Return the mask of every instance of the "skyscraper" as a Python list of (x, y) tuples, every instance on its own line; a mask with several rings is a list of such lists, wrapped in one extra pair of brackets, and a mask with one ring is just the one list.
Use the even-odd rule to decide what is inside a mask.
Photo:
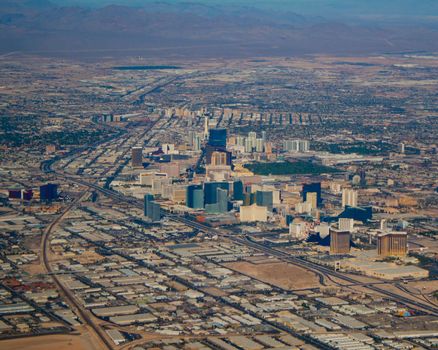
[(40, 186), (40, 201), (45, 202), (50, 202), (58, 198), (58, 185), (56, 184), (48, 183), (48, 184)]
[(144, 215), (148, 218), (153, 222), (155, 222), (160, 221), (161, 217), (161, 209), (160, 204), (154, 201), (154, 196), (151, 194), (146, 194), (144, 197)]
[(204, 208), (204, 191), (202, 187), (202, 185), (189, 185), (186, 190), (186, 206), (190, 208), (196, 209), (200, 209)]
[(358, 194), (356, 190), (346, 188), (342, 190), (342, 207), (350, 206), (353, 207), (357, 207), (358, 203)]
[(350, 251), (350, 233), (351, 232), (332, 229), (330, 229), (330, 254), (348, 254)]
[(338, 229), (342, 231), (347, 231), (352, 232), (354, 227), (354, 219), (348, 218), (339, 218), (338, 221)]
[(211, 156), (211, 160), (210, 164), (214, 166), (227, 165), (227, 159), (228, 155), (227, 152), (215, 151), (213, 151)]
[(227, 130), (222, 128), (220, 129), (210, 129), (209, 132), (209, 136), (208, 145), (214, 147), (221, 147), (226, 148), (227, 140)]
[(256, 204), (259, 206), (264, 206), (268, 208), (268, 210), (272, 210), (273, 206), (273, 192), (271, 191), (256, 191)]
[(306, 196), (306, 202), (310, 204), (311, 209), (316, 209), (317, 207), (317, 198), (318, 194), (315, 192), (308, 192)]
[(318, 207), (321, 206), (322, 202), (321, 189), (321, 183), (311, 183), (309, 184), (303, 184), (302, 197), (304, 202), (307, 201), (307, 193), (310, 193), (315, 192), (317, 195), (317, 205)]
[(148, 193), (144, 195), (144, 216), (148, 216), (150, 208), (149, 206), (150, 202), (154, 200), (154, 196), (153, 195)]
[(228, 191), (229, 189), (229, 183), (227, 182), (207, 182), (204, 184), (205, 204), (213, 204), (217, 203), (218, 198), (217, 197), (217, 189), (220, 188), (224, 189)]
[(142, 147), (133, 147), (131, 151), (131, 161), (132, 167), (142, 167), (143, 158), (142, 151)]
[(401, 257), (406, 256), (407, 252), (407, 232), (388, 232), (384, 233), (378, 235), (377, 240), (377, 245), (378, 255), (386, 257), (388, 256)]
[(236, 200), (244, 200), (244, 191), (243, 182), (240, 180), (235, 180), (233, 184), (233, 199)]

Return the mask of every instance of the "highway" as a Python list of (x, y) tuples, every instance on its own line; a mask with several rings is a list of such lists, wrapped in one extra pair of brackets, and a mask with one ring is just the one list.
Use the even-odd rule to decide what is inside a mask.
[[(420, 309), (425, 310), (432, 315), (438, 316), (438, 308), (420, 301), (411, 299), (377, 286), (377, 284), (365, 284), (354, 279), (342, 273), (300, 258), (294, 257), (281, 251), (244, 239), (227, 234), (221, 234), (221, 231), (193, 221), (181, 216), (163, 211), (167, 218), (171, 220), (180, 222), (198, 230), (215, 235), (220, 235), (237, 243), (245, 245), (281, 259), (295, 265), (315, 272), (319, 275), (328, 277), (332, 276), (349, 283), (346, 287), (351, 286), (362, 286), (368, 289), (386, 296), (395, 301), (402, 302)], [(143, 209), (143, 201), (123, 195), (117, 192), (103, 188), (95, 184), (89, 183), (76, 177), (70, 176), (57, 172), (58, 175), (63, 176), (68, 180), (96, 190), (113, 199), (122, 202), (130, 204), (140, 209)], [(382, 282), (383, 285), (389, 282)]]
[(107, 338), (106, 334), (100, 326), (96, 324), (78, 302), (75, 298), (70, 290), (64, 287), (64, 286), (59, 279), (56, 273), (51, 267), (48, 255), (50, 247), (50, 235), (63, 219), (68, 215), (71, 210), (77, 206), (86, 195), (88, 195), (88, 190), (72, 203), (44, 230), (41, 242), (41, 248), (43, 260), (43, 264), (46, 274), (50, 274), (59, 291), (63, 294), (65, 298), (77, 311), (82, 319), (95, 333), (105, 347), (110, 350), (114, 349), (112, 342)]

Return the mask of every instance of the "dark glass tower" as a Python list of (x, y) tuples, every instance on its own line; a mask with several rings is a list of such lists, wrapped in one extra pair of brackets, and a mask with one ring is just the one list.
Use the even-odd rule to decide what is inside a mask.
[(225, 129), (210, 129), (209, 132), (209, 136), (208, 145), (212, 146), (213, 147), (217, 147), (226, 148), (227, 138), (227, 130)]

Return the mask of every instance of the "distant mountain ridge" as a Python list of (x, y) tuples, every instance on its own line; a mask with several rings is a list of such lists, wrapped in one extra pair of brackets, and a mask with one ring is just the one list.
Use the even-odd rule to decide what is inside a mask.
[(18, 51), (49, 54), (61, 51), (74, 53), (82, 51), (94, 52), (123, 51), (128, 52), (138, 50), (154, 56), (164, 55), (182, 57), (238, 57), (261, 56), (282, 56), (321, 53), (361, 54), (379, 52), (438, 50), (438, 32), (436, 28), (365, 25), (349, 25), (344, 23), (329, 21), (321, 17), (304, 16), (290, 12), (266, 11), (248, 6), (232, 7), (199, 4), (195, 2), (174, 4), (158, 2), (142, 7), (115, 5), (93, 8), (76, 6), (60, 7), (47, 0), (6, 0), (0, 4), (0, 52)]

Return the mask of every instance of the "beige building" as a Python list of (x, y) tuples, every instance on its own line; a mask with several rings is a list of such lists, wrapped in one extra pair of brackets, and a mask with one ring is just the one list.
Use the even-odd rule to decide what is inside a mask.
[(255, 204), (248, 206), (241, 206), (240, 209), (240, 221), (243, 222), (258, 222), (256, 221), (266, 222), (267, 220), (267, 214), (268, 208), (263, 206), (258, 206)]
[(330, 254), (348, 254), (350, 251), (350, 233), (351, 232), (332, 229), (330, 229)]
[(377, 236), (377, 245), (378, 255), (386, 257), (389, 256), (401, 257), (406, 256), (407, 252), (407, 232), (389, 232), (387, 233), (383, 233)]

